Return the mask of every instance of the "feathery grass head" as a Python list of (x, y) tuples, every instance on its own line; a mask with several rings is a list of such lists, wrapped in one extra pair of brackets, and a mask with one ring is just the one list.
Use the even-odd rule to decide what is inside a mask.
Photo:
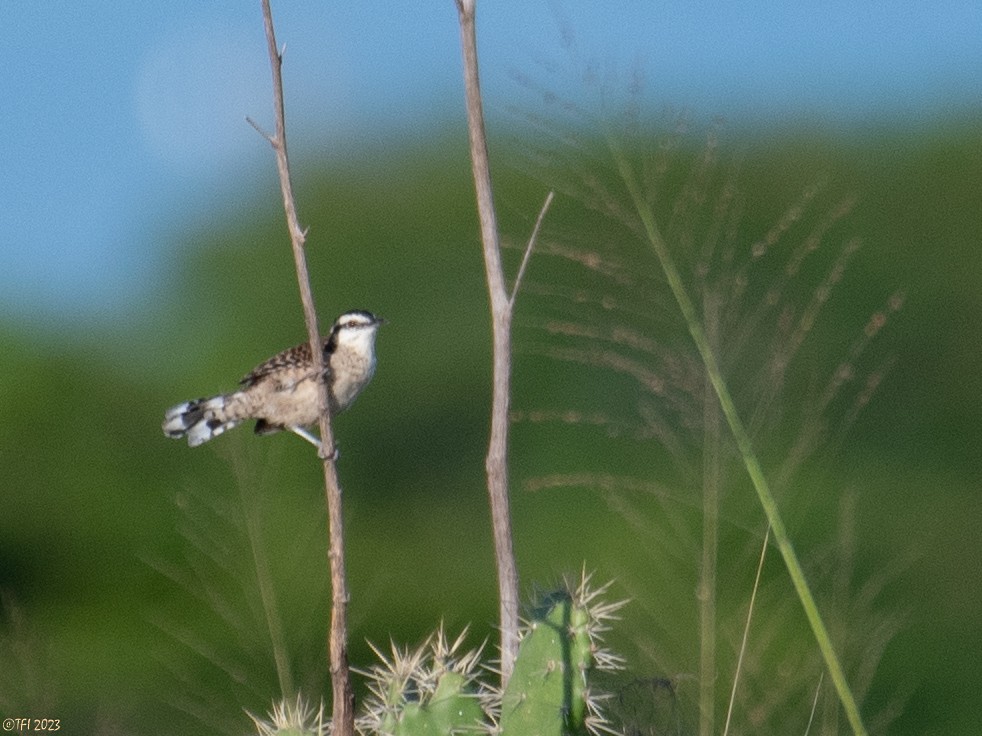
[[(787, 532), (786, 517), (795, 525), (831, 494), (808, 497), (805, 469), (826, 478), (830, 471), (815, 461), (825, 451), (835, 451), (891, 364), (876, 358), (870, 346), (903, 302), (903, 292), (861, 299), (866, 316), (853, 305), (858, 295), (843, 287), (848, 267), (860, 251), (861, 242), (847, 227), (858, 197), (837, 195), (827, 174), (811, 171), (812, 183), (783, 188), (779, 183), (802, 179), (800, 172), (775, 171), (770, 180), (760, 181), (762, 151), (727, 153), (714, 126), (700, 151), (687, 144), (685, 131), (657, 132), (642, 109), (635, 84), (623, 116), (607, 105), (617, 94), (602, 88), (601, 118), (546, 94), (541, 99), (554, 115), (537, 117), (526, 144), (532, 169), (547, 186), (568, 196), (555, 207), (579, 208), (577, 226), (543, 234), (539, 269), (530, 270), (524, 332), (516, 332), (520, 350), (566, 366), (569, 377), (550, 375), (550, 385), (588, 384), (587, 391), (535, 392), (536, 406), (514, 410), (516, 420), (575, 425), (596, 436), (596, 429), (645, 443), (643, 461), (601, 459), (530, 481), (534, 487), (556, 487), (564, 477), (601, 490), (649, 545), (639, 540), (660, 577), (697, 591), (695, 599), (656, 595), (649, 579), (631, 591), (658, 621), (664, 640), (649, 645), (666, 673), (690, 672), (699, 685), (700, 733), (714, 733), (715, 687), (730, 654), (717, 645), (728, 620), (739, 619), (753, 583), (752, 563), (741, 568), (740, 537), (745, 549), (759, 548), (763, 510), (808, 623), (852, 727), (862, 734), (861, 718)], [(789, 703), (800, 700), (785, 677), (783, 688), (769, 689)], [(743, 597), (730, 590), (732, 579), (746, 582)], [(786, 617), (780, 636), (792, 640), (805, 632), (790, 632)], [(675, 647), (674, 667), (665, 665)]]

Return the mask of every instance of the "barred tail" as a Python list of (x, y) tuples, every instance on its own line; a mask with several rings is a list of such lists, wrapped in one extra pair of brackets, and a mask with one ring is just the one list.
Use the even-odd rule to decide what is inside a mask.
[(166, 412), (162, 427), (164, 433), (167, 437), (178, 439), (187, 437), (189, 447), (195, 447), (221, 434), (240, 423), (241, 418), (230, 418), (226, 412), (226, 396), (218, 396), (208, 399), (198, 399), (186, 402), (173, 407)]

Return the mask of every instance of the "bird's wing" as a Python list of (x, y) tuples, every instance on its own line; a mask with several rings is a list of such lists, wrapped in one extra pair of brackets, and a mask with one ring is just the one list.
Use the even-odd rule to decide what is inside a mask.
[(279, 353), (257, 366), (249, 373), (241, 379), (240, 383), (247, 387), (251, 387), (269, 375), (282, 371), (311, 364), (310, 349), (309, 343), (305, 342), (294, 346)]

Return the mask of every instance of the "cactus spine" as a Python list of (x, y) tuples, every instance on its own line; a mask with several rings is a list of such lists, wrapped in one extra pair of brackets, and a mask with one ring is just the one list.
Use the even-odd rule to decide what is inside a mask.
[[(482, 682), (478, 676), (490, 668), (480, 665), (481, 648), (461, 654), (464, 633), (450, 645), (441, 629), (415, 650), (393, 648), (389, 658), (376, 648), (380, 662), (366, 672), (370, 692), (364, 712), (355, 725), (365, 736), (465, 736), (472, 733), (499, 736), (596, 736), (599, 732), (616, 733), (602, 715), (597, 694), (590, 689), (593, 672), (620, 668), (620, 659), (602, 648), (601, 636), (623, 603), (603, 603), (598, 600), (608, 587), (591, 590), (589, 576), (584, 574), (576, 586), (567, 582), (557, 590), (541, 596), (529, 611), (513, 673), (503, 691)], [(282, 731), (254, 718), (262, 736), (290, 734), (322, 736), (330, 730), (322, 725), (318, 723), (297, 728), (281, 717)], [(292, 710), (304, 714), (299, 720), (302, 725), (313, 713), (298, 703)]]
[(486, 732), (486, 716), (479, 699), (480, 687), (476, 677), (481, 650), (458, 654), (464, 634), (449, 645), (442, 629), (415, 651), (401, 651), (394, 647), (391, 659), (387, 659), (376, 650), (382, 662), (368, 672), (371, 695), (367, 704), (366, 714), (358, 723), (359, 731), (387, 736), (435, 736), (481, 732)]
[(606, 629), (605, 624), (622, 604), (597, 604), (595, 598), (605, 590), (590, 591), (586, 575), (576, 589), (568, 585), (543, 597), (533, 610), (519, 649), (513, 674), (502, 695), (500, 725), (502, 736), (528, 736), (532, 734), (544, 736), (578, 736), (603, 730), (606, 724), (599, 707), (598, 698), (590, 691), (590, 674), (597, 669), (614, 669), (620, 661), (600, 647), (600, 636)]

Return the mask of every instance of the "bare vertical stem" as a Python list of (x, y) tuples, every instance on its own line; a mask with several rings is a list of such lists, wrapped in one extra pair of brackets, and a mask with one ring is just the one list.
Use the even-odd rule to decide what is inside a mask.
[[(260, 527), (259, 511), (250, 485), (241, 480), (239, 486), (247, 537), (252, 554), (262, 607), (273, 653), (281, 694), (284, 701), (294, 700), (296, 694), (281, 621), (276, 601), (269, 564), (262, 538)], [(254, 498), (247, 498), (247, 490)]]
[[(332, 608), (329, 641), (329, 664), (332, 681), (333, 705), (333, 733), (339, 736), (352, 736), (354, 729), (354, 695), (351, 687), (347, 651), (347, 634), (346, 611), (349, 598), (345, 572), (341, 489), (335, 461), (335, 445), (330, 419), (326, 386), (321, 381), (319, 398), (321, 411), (319, 427), (322, 445), (321, 456), (323, 464), (329, 525), (329, 557), (332, 585)], [(316, 374), (323, 375), (324, 367), (320, 333), (305, 255), (306, 230), (300, 226), (292, 189), (287, 151), (282, 73), (282, 57), (277, 46), (269, 0), (262, 0), (262, 5), (268, 50), (272, 70), (275, 117), (275, 134), (265, 136), (275, 151), (285, 214), (289, 231), (303, 310)]]
[(486, 461), (486, 470), (499, 584), (502, 683), (507, 682), (511, 674), (518, 648), (518, 576), (514, 555), (509, 506), (507, 460), (508, 421), (510, 397), (511, 341), (512, 303), (506, 286), (501, 259), (499, 238), (493, 196), (478, 69), (475, 15), (476, 0), (456, 0), (459, 16), (470, 149), (492, 318), (493, 346), (493, 381), (491, 433)]
[[(721, 420), (718, 401), (711, 383), (707, 377), (704, 392), (703, 531), (698, 599), (700, 612), (699, 736), (711, 736), (714, 732), (716, 669), (716, 608), (720, 489), (721, 481)], [(718, 306), (713, 296), (707, 293), (704, 298), (704, 316), (708, 340), (713, 350), (717, 350)]]

